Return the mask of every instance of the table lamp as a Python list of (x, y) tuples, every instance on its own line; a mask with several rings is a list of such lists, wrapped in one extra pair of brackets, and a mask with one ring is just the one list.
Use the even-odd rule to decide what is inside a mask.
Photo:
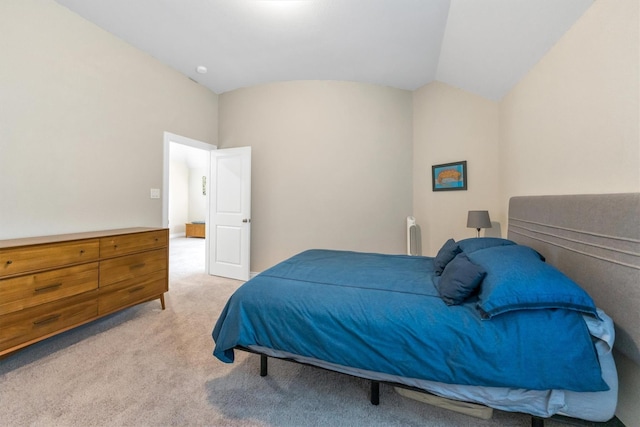
[(477, 237), (479, 237), (480, 229), (483, 228), (490, 228), (492, 227), (488, 211), (473, 210), (468, 212), (467, 227), (470, 228), (476, 228), (477, 232)]

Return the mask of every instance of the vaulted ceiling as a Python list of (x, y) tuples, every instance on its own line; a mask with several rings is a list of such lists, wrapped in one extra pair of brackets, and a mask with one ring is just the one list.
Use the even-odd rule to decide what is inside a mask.
[[(413, 90), (435, 80), (449, 84), (494, 100), (500, 100), (544, 55), (595, 0), (171, 0), (55, 0), (60, 4), (177, 70), (217, 93), (268, 82), (299, 80), (339, 80), (363, 82)], [(207, 67), (205, 75), (195, 71), (198, 66)]]

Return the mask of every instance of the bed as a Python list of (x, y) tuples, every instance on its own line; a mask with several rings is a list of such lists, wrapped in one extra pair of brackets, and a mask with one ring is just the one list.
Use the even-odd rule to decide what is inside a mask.
[[(618, 383), (612, 349), (617, 331), (619, 347), (631, 358), (637, 357), (637, 320), (620, 309), (636, 312), (639, 263), (638, 194), (624, 195), (523, 197), (510, 199), (508, 239), (486, 238), (446, 241), (436, 257), (389, 255), (323, 250), (307, 250), (269, 269), (244, 284), (231, 297), (213, 329), (214, 355), (224, 362), (233, 362), (236, 349), (261, 354), (261, 375), (266, 375), (267, 357), (282, 358), (372, 380), (371, 401), (377, 405), (379, 381), (425, 391), (445, 398), (485, 405), (492, 408), (532, 414), (532, 425), (541, 425), (543, 419), (557, 414), (594, 421), (606, 421), (615, 414)], [(623, 297), (610, 291), (600, 291), (603, 282), (628, 292)], [(618, 207), (613, 215), (609, 207)]]

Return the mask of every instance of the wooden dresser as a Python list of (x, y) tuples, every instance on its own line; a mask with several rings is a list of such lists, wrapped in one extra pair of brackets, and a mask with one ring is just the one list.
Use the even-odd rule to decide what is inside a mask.
[(165, 308), (164, 293), (168, 291), (168, 229), (154, 228), (129, 228), (124, 229), (7, 240), (0, 240), (0, 356), (127, 307), (154, 299), (160, 299), (162, 309)]

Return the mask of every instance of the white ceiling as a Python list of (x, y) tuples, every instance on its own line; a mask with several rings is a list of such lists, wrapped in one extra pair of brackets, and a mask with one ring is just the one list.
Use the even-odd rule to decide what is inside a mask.
[[(501, 99), (556, 42), (595, 0), (172, 0), (55, 0), (61, 4), (217, 93), (268, 82), (298, 80), (340, 80), (365, 82), (412, 90), (437, 80), (495, 100)], [(207, 74), (198, 74), (195, 68), (200, 65), (208, 67)]]

